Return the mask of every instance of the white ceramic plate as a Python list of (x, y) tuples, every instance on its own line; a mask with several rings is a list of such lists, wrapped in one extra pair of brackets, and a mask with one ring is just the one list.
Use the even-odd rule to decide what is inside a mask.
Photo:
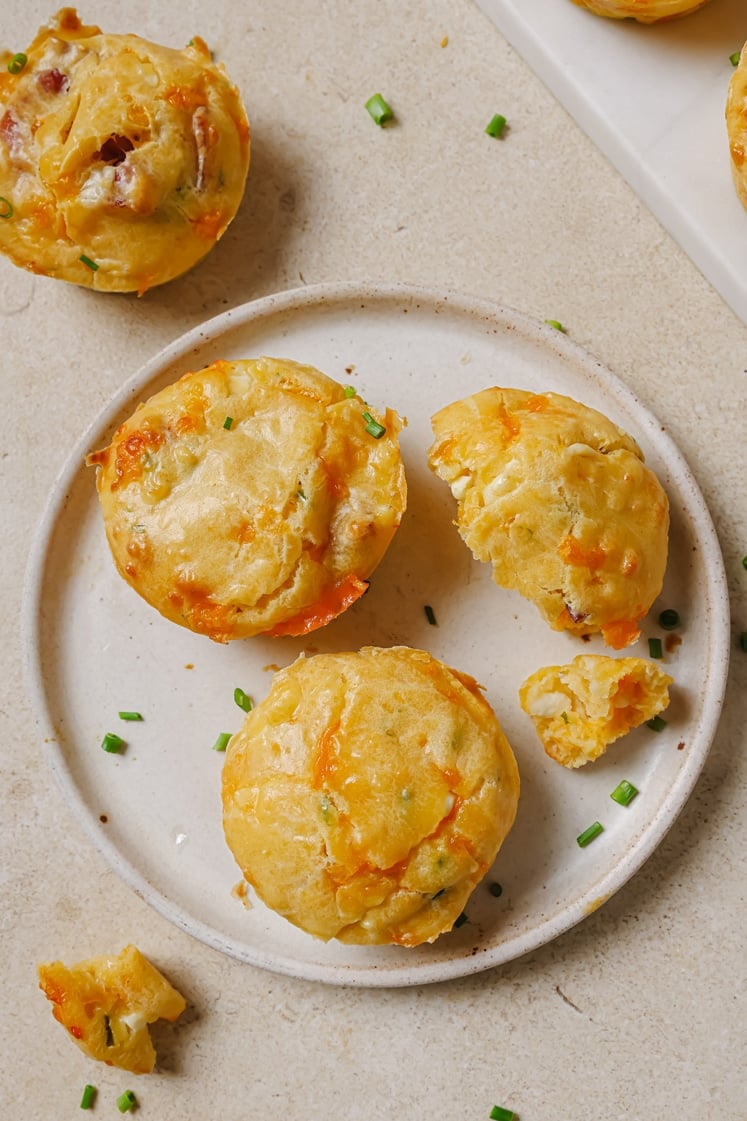
[[(654, 850), (688, 797), (704, 762), (718, 719), (727, 670), (729, 620), (722, 561), (709, 515), (687, 467), (663, 428), (619, 381), (560, 332), (483, 300), (402, 286), (376, 288), (337, 284), (287, 292), (226, 312), (165, 349), (127, 383), (85, 433), (53, 490), (30, 561), (24, 604), (25, 649), (30, 689), (49, 763), (64, 797), (101, 853), (134, 890), (175, 924), (214, 947), (262, 968), (329, 983), (370, 986), (420, 985), (485, 969), (530, 951), (577, 923), (619, 888)], [(272, 668), (290, 663), (302, 649), (324, 651), (401, 643), (422, 647), (483, 683), (518, 757), (523, 790), (517, 822), (489, 875), (467, 905), (468, 921), (432, 945), (415, 949), (350, 947), (316, 941), (252, 901), (246, 907), (234, 891), (241, 877), (222, 839), (219, 778), (223, 756), (211, 750), (219, 732), (236, 730), (243, 716), (232, 700), (235, 685), (260, 700), (268, 690)], [(372, 404), (393, 406), (409, 420), (401, 441), (409, 482), (409, 511), (367, 594), (341, 618), (306, 640), (257, 638), (220, 646), (164, 620), (119, 579), (107, 550), (91, 470), (82, 466), (85, 453), (106, 444), (115, 425), (141, 400), (182, 373), (215, 360), (264, 354), (310, 362), (344, 383), (353, 383)], [(563, 392), (602, 410), (635, 437), (669, 493), (672, 511), (671, 558), (664, 592), (647, 625), (647, 634), (659, 634), (655, 621), (662, 606), (677, 608), (683, 616), (682, 643), (666, 660), (675, 682), (665, 731), (637, 730), (586, 769), (571, 773), (546, 758), (516, 697), (519, 684), (534, 668), (603, 646), (549, 631), (532, 605), (493, 585), (488, 567), (474, 562), (454, 530), (452, 495), (426, 466), (430, 414), (443, 404), (491, 384)], [(627, 809), (608, 797), (621, 777), (631, 780), (641, 792)], [(99, 745), (107, 731), (120, 732), (130, 745), (122, 755), (106, 754)], [(576, 834), (598, 818), (606, 831), (585, 850), (576, 846)], [(120, 709), (138, 709), (145, 721), (126, 725), (116, 716)], [(434, 608), (438, 626), (427, 623), (425, 604)], [(645, 638), (628, 653), (648, 654)], [(487, 889), (494, 881), (503, 885), (499, 898)]]

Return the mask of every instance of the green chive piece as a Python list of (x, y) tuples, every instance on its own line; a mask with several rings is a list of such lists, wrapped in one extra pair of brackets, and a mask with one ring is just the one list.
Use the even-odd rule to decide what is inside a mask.
[(742, 651), (747, 652), (747, 632), (741, 632), (739, 638), (739, 645)]
[(562, 711), (560, 715), (561, 715), (561, 718), (565, 724), (569, 724), (570, 720), (567, 711)]
[(240, 687), (236, 687), (234, 691), (234, 699), (236, 704), (245, 712), (250, 712), (254, 706), (251, 697), (243, 691)]
[(610, 797), (617, 803), (623, 806), (628, 806), (632, 800), (636, 797), (639, 792), (635, 786), (627, 780), (622, 780), (611, 793)]
[(357, 390), (352, 385), (346, 385), (343, 390), (345, 398), (352, 398), (357, 396)]
[(663, 649), (661, 639), (655, 637), (648, 640), (649, 654), (652, 659), (663, 659)]
[(496, 898), (500, 897), (503, 893), (503, 889), (501, 884), (497, 882), (492, 882), (489, 886), (489, 891), (492, 896)]
[(126, 721), (133, 722), (143, 721), (143, 717), (142, 714), (136, 711), (120, 711), (118, 714), (119, 719)]
[(375, 420), (369, 412), (365, 412), (361, 415), (366, 422), (366, 432), (376, 439), (380, 439), (386, 432), (386, 428)]
[(742, 558), (742, 564), (743, 568), (747, 569), (747, 556), (746, 556)]
[(119, 753), (126, 746), (124, 738), (123, 739), (115, 733), (107, 733), (103, 738), (101, 746), (103, 750), (109, 753)]
[(137, 1104), (136, 1096), (132, 1090), (125, 1090), (117, 1099), (117, 1104), (118, 1110), (122, 1113), (128, 1112), (134, 1109)]
[(223, 423), (223, 428), (229, 431), (232, 426), (233, 422), (233, 417), (227, 416)]
[(503, 134), (507, 124), (506, 117), (500, 114), (495, 114), (491, 119), (485, 129), (485, 132), (492, 137), (501, 137)]
[(599, 821), (596, 821), (575, 838), (579, 847), (585, 847), (603, 832), (603, 827)]
[(464, 912), (462, 912), (455, 921), (453, 925), (455, 929), (460, 927), (469, 921), (467, 914)]
[(12, 217), (14, 213), (14, 208), (10, 201), (6, 198), (0, 196), (0, 206), (2, 206), (2, 210), (0, 210), (0, 218), (4, 219), (8, 219)]
[(384, 99), (381, 94), (377, 93), (368, 99), (365, 103), (365, 107), (368, 112), (376, 124), (380, 126), (392, 120), (394, 115), (392, 109)]
[(23, 70), (27, 63), (28, 59), (26, 53), (20, 52), (14, 55), (9, 62), (7, 69), (12, 74), (18, 74)]
[(80, 262), (82, 263), (92, 271), (94, 272), (98, 270), (99, 266), (98, 264), (85, 254), (81, 254), (79, 258)]
[(430, 625), (437, 626), (437, 622), (433, 608), (429, 605), (427, 603), (424, 607), (424, 612), (428, 622)]
[(504, 1107), (494, 1105), (491, 1110), (489, 1117), (494, 1121), (512, 1121), (515, 1117), (514, 1112)]
[(729, 56), (731, 64), (735, 67), (739, 65), (740, 57), (741, 52), (737, 51)]
[(560, 321), (552, 319), (545, 319), (544, 322), (548, 325), (561, 332), (562, 333), (567, 333), (564, 325)]
[(667, 726), (667, 722), (663, 718), (657, 715), (646, 722), (647, 727), (657, 732), (661, 731)]
[(213, 750), (219, 752), (224, 752), (231, 738), (231, 733), (220, 733), (212, 749)]
[(666, 609), (661, 612), (658, 618), (659, 624), (664, 630), (674, 630), (680, 625), (681, 621), (679, 613), (673, 609)]
[(80, 1103), (80, 1108), (86, 1110), (91, 1109), (94, 1103), (97, 1091), (95, 1086), (86, 1083)]

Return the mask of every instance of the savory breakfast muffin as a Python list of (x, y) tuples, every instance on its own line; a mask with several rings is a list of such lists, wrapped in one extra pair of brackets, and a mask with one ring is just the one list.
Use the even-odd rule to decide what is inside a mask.
[(323, 940), (334, 938), (347, 943), (415, 945), (431, 942), (454, 925), (475, 885), (490, 867), (516, 816), (520, 780), (513, 754), (496, 717), (474, 680), (444, 665), (425, 652), (406, 647), (366, 648), (356, 652), (302, 657), (275, 675), (268, 696), (249, 713), (241, 730), (229, 742), (223, 773), (223, 818), (226, 840), (243, 874), (266, 905), (302, 929)]
[(747, 208), (747, 43), (741, 51), (739, 62), (730, 80), (725, 112), (727, 133), (729, 144), (733, 180), (737, 194), (744, 207)]
[(604, 753), (608, 745), (632, 729), (653, 718), (669, 705), (668, 689), (674, 680), (658, 665), (650, 660), (632, 657), (615, 658), (604, 655), (578, 655), (570, 664), (541, 668), (526, 679), (519, 692), (521, 706), (530, 717), (547, 754), (565, 767), (576, 768), (594, 760)]
[(167, 618), (221, 642), (257, 634), (303, 635), (334, 619), (366, 591), (368, 578), (382, 558), (400, 522), (406, 503), (406, 483), (398, 442), (402, 421), (392, 410), (376, 416), (359, 396), (314, 368), (291, 361), (264, 357), (252, 360), (218, 361), (157, 392), (117, 429), (109, 446), (88, 456), (87, 464), (98, 466), (97, 487), (109, 544), (120, 575)]
[(491, 387), (442, 408), (432, 419), (435, 440), (428, 452), (431, 469), (448, 483), (458, 503), (458, 530), (477, 559), (492, 563), (495, 582), (533, 601), (552, 628), (582, 634), (601, 632), (606, 644), (620, 650), (639, 637), (639, 624), (661, 589), (667, 558), (669, 517), (667, 496), (633, 439), (602, 414), (564, 395)]
[(578, 5), (598, 15), (618, 19), (631, 18), (643, 23), (653, 23), (676, 18), (692, 13), (705, 5), (709, 0), (572, 0)]
[(152, 1072), (157, 1056), (147, 1026), (159, 1019), (176, 1020), (186, 1007), (185, 999), (142, 954), (134, 945), (128, 945), (118, 956), (101, 955), (67, 967), (60, 961), (39, 965), (38, 970), (40, 988), (53, 1004), (53, 1013), (82, 1051), (93, 1059), (138, 1074)]
[(236, 214), (243, 195), (249, 162), (249, 126), (241, 98), (222, 66), (213, 63), (207, 45), (197, 37), (180, 51), (153, 44), (135, 35), (103, 34), (98, 27), (82, 24), (74, 8), (62, 8), (24, 52), (0, 55), (0, 224), (0, 248), (17, 266), (103, 291), (144, 291), (184, 273), (214, 246)]

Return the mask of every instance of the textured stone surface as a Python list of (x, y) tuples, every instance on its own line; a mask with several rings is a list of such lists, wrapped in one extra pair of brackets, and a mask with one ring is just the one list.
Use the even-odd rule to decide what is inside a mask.
[[(2, 752), (2, 1081), (5, 1116), (73, 1118), (86, 1081), (99, 1085), (102, 1117), (132, 1079), (86, 1060), (63, 1036), (36, 986), (35, 963), (57, 957), (70, 961), (135, 942), (188, 998), (191, 1007), (177, 1026), (155, 1029), (160, 1070), (134, 1082), (143, 1118), (301, 1119), (486, 1118), (494, 1102), (512, 1107), (522, 1121), (643, 1119), (742, 1121), (745, 1115), (745, 877), (747, 657), (736, 648), (737, 634), (747, 628), (747, 512), (743, 463), (747, 386), (747, 331), (477, 8), (466, 0), (384, 0), (374, 5), (288, 0), (167, 4), (100, 2), (79, 14), (111, 31), (133, 31), (175, 46), (201, 33), (243, 91), (253, 129), (253, 158), (246, 198), (234, 224), (212, 255), (189, 275), (142, 298), (97, 295), (0, 264), (0, 405), (4, 419), (0, 469), (3, 536)], [(22, 679), (19, 614), (26, 554), (51, 484), (77, 436), (122, 382), (165, 344), (210, 315), (268, 293), (309, 283), (354, 279), (450, 285), (567, 325), (570, 334), (621, 377), (667, 426), (703, 489), (721, 537), (732, 600), (734, 648), (727, 698), (718, 735), (694, 794), (658, 850), (628, 885), (578, 927), (520, 961), (468, 979), (424, 988), (384, 991), (334, 989), (265, 973), (223, 957), (166, 922), (112, 873), (87, 842), (45, 769)], [(37, 2), (11, 0), (4, 17), (4, 45), (18, 51), (52, 10)], [(378, 89), (393, 104), (398, 123), (384, 131), (374, 127), (362, 105)], [(495, 111), (510, 120), (504, 140), (491, 140), (482, 130)]]

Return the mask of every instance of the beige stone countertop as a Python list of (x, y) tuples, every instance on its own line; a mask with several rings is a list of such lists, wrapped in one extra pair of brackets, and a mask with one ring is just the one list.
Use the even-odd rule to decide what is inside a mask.
[[(252, 125), (252, 167), (241, 211), (216, 249), (194, 271), (143, 297), (104, 295), (27, 273), (0, 259), (3, 587), (2, 817), (1, 1116), (62, 1121), (77, 1117), (84, 1083), (99, 1086), (95, 1117), (119, 1117), (114, 1098), (132, 1083), (143, 1121), (383, 1119), (485, 1121), (494, 1103), (509, 1106), (521, 1121), (644, 1121), (743, 1121), (747, 1119), (744, 854), (747, 844), (747, 659), (737, 640), (747, 628), (747, 511), (744, 452), (747, 393), (747, 326), (741, 323), (471, 0), (382, 0), (378, 3), (229, 0), (171, 5), (93, 0), (79, 15), (111, 31), (131, 31), (175, 47), (200, 33), (241, 89)], [(332, 281), (409, 282), (488, 297), (540, 319), (551, 317), (626, 383), (665, 424), (695, 474), (719, 533), (731, 598), (732, 658), (723, 717), (702, 774), (679, 818), (642, 869), (601, 908), (558, 939), (509, 964), (446, 983), (393, 989), (340, 988), (274, 974), (223, 956), (170, 923), (121, 881), (93, 848), (50, 778), (23, 678), (19, 620), (28, 552), (47, 496), (76, 439), (124, 380), (167, 343), (216, 313), (277, 291)], [(188, 997), (189, 1009), (176, 1025), (158, 1029), (159, 1065), (152, 1075), (135, 1078), (89, 1060), (66, 1038), (37, 987), (36, 963), (59, 958), (68, 963), (120, 947), (133, 940)], [(11, 0), (4, 10), (2, 44), (19, 51), (54, 11), (37, 0)], [(397, 127), (378, 130), (362, 106), (379, 89), (396, 109)], [(483, 128), (494, 111), (510, 118), (510, 132), (498, 143)]]

